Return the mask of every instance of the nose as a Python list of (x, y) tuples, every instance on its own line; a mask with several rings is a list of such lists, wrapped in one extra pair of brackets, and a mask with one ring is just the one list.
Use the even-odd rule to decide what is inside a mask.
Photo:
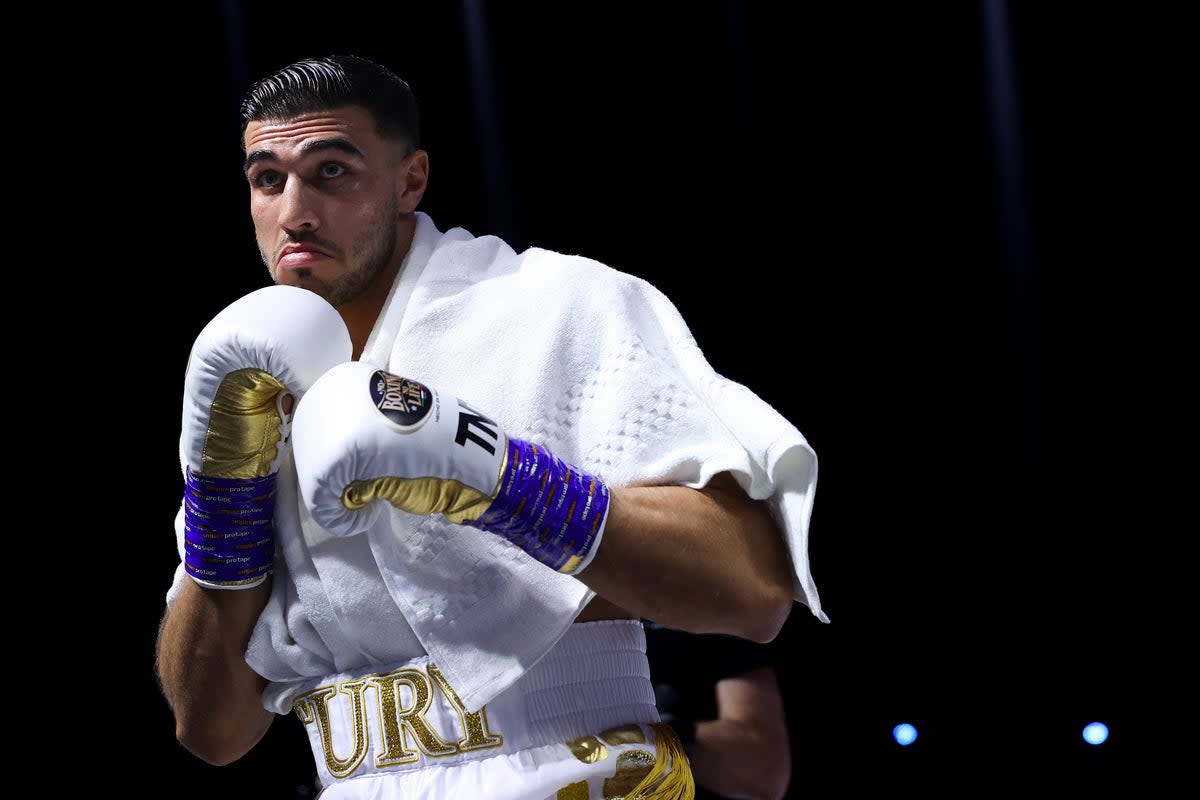
[(295, 232), (302, 231), (308, 232), (315, 231), (320, 224), (314, 195), (310, 188), (301, 180), (293, 178), (286, 181), (280, 198), (279, 225), (286, 230)]

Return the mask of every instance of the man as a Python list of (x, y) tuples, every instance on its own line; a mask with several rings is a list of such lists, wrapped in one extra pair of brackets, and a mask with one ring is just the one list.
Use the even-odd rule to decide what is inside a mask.
[(640, 617), (681, 630), (724, 633), (765, 643), (776, 636), (797, 600), (825, 620), (807, 564), (807, 528), (816, 476), (816, 459), (800, 432), (752, 393), (712, 372), (669, 300), (643, 281), (590, 260), (533, 248), (517, 254), (499, 239), (440, 229), (418, 208), (429, 176), (429, 155), (420, 149), (416, 104), (407, 84), (379, 64), (347, 56), (300, 61), (253, 85), (243, 104), (245, 167), (258, 246), (274, 284), (230, 305), (202, 331), (189, 358), (181, 448), (186, 493), (175, 524), (181, 558), (158, 637), (158, 673), (183, 746), (211, 764), (231, 763), (253, 748), (277, 713), (295, 712), (305, 722), (327, 797), (456, 796), (522, 797), (691, 796), (691, 776), (681, 750), (654, 708)]

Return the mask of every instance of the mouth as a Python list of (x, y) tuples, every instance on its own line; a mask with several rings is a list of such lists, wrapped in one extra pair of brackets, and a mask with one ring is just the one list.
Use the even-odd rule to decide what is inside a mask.
[(283, 249), (277, 261), (277, 266), (281, 268), (294, 268), (308, 266), (319, 260), (331, 258), (329, 254), (313, 246), (300, 244), (302, 245), (289, 245)]

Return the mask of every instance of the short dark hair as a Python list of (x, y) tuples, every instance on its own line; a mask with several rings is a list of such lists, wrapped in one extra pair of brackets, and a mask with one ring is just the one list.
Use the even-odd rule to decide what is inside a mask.
[(288, 119), (302, 114), (356, 105), (365, 108), (374, 116), (380, 136), (406, 141), (412, 149), (419, 148), (419, 120), (415, 96), (408, 83), (383, 65), (356, 55), (329, 55), (295, 62), (254, 83), (247, 91), (241, 104), (242, 134), (251, 120)]

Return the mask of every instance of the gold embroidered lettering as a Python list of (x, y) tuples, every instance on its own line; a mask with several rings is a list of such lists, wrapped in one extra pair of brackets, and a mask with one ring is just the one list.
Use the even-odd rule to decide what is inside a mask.
[(504, 740), (502, 735), (492, 733), (488, 728), (485, 705), (479, 712), (468, 712), (458, 696), (436, 664), (429, 663), (428, 668), (429, 675), (438, 686), (458, 715), (464, 732), (464, 737), (458, 741), (458, 746), (463, 752), (499, 747), (503, 745)]
[(607, 730), (600, 734), (600, 738), (604, 740), (607, 744), (615, 746), (625, 744), (646, 744), (646, 739), (644, 733), (640, 725), (634, 724), (627, 725)]
[(587, 781), (580, 781), (568, 785), (558, 790), (556, 794), (556, 800), (588, 800), (589, 796), (589, 791)]
[[(304, 723), (317, 725), (327, 768), (335, 778), (344, 778), (356, 770), (366, 755), (369, 743), (366, 728), (366, 715), (364, 697), (366, 680), (345, 682), (338, 687), (319, 687), (296, 702), (296, 713)], [(350, 714), (352, 721), (352, 746), (349, 755), (340, 759), (334, 752), (328, 700), (340, 691), (349, 696), (351, 705)]]
[[(383, 767), (413, 762), (419, 759), (419, 753), (408, 748), (408, 733), (412, 734), (421, 750), (428, 755), (437, 757), (452, 755), (460, 751), (457, 746), (446, 741), (433, 729), (425, 717), (432, 701), (432, 688), (424, 673), (417, 669), (402, 669), (383, 675), (373, 676), (367, 680), (376, 688), (379, 701), (379, 717), (384, 740), (384, 751), (376, 759), (376, 766)], [(402, 708), (398, 694), (399, 686), (408, 686), (413, 699), (410, 706)]]
[(565, 743), (575, 757), (584, 764), (593, 764), (606, 758), (608, 754), (607, 747), (593, 736), (585, 736), (570, 740)]
[[(623, 800), (629, 796), (632, 791), (636, 789), (649, 774), (655, 765), (655, 756), (646, 750), (633, 750), (622, 753), (618, 756), (615, 776), (604, 780), (603, 794), (606, 800)], [(639, 797), (644, 796), (639, 793)]]

